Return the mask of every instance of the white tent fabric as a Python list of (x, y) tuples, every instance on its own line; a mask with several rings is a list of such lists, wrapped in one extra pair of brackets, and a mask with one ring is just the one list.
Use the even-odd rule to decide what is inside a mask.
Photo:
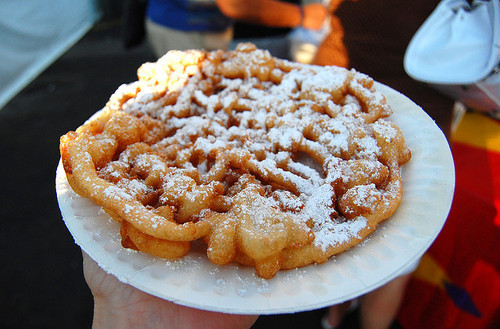
[(11, 99), (53, 62), (79, 40), (93, 25), (101, 17), (97, 0), (0, 0), (0, 110)]

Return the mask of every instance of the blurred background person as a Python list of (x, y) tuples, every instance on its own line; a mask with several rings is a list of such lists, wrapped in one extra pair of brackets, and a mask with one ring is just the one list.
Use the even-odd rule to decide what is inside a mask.
[(171, 49), (183, 50), (190, 49), (205, 49), (210, 51), (218, 49), (227, 50), (233, 38), (234, 21), (238, 20), (271, 27), (291, 28), (301, 26), (310, 29), (320, 29), (327, 14), (326, 7), (319, 3), (300, 5), (283, 1), (265, 0), (149, 0), (146, 12), (146, 33), (149, 42), (158, 58)]

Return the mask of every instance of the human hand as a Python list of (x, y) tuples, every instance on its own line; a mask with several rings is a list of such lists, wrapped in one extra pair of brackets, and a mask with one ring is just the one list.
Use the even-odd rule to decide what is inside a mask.
[(322, 27), (325, 20), (328, 14), (327, 8), (323, 5), (319, 3), (314, 3), (303, 6), (304, 18), (303, 16), (302, 26), (307, 29), (318, 30)]
[(259, 315), (236, 315), (213, 312), (195, 309), (179, 305), (148, 294), (120, 281), (115, 277), (101, 269), (97, 263), (84, 252), (82, 252), (85, 279), (94, 297), (94, 308), (93, 329), (106, 328), (118, 328), (122, 329), (131, 328), (178, 328), (187, 329), (194, 328), (241, 329), (250, 328), (257, 319)]

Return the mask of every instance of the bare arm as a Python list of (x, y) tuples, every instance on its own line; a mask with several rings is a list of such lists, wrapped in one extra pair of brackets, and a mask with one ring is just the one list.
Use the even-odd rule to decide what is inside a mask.
[(321, 28), (323, 22), (327, 14), (326, 8), (320, 4), (312, 4), (301, 7), (303, 10), (297, 5), (280, 1), (272, 0), (216, 0), (217, 5), (224, 14), (229, 17), (240, 20), (273, 27), (295, 27), (302, 26), (306, 28), (317, 29)]

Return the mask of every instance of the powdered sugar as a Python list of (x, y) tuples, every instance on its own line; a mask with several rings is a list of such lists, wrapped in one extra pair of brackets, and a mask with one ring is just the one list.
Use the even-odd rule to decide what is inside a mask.
[(315, 244), (319, 247), (324, 250), (330, 246), (337, 246), (348, 241), (353, 238), (360, 238), (359, 233), (362, 230), (366, 228), (367, 223), (367, 219), (363, 217), (360, 217), (355, 219), (341, 222), (335, 221), (325, 221), (321, 223), (320, 229), (315, 229)]
[(114, 186), (110, 186), (106, 188), (105, 188), (103, 192), (105, 196), (114, 199), (118, 201), (122, 200), (133, 200), (132, 196), (125, 191), (124, 189)]
[[(259, 179), (266, 188), (265, 203), (256, 206), (260, 211), (251, 210), (254, 222), (262, 226), (276, 209), (310, 225), (315, 237), (314, 244), (322, 249), (343, 243), (354, 237), (366, 226), (367, 221), (362, 215), (347, 221), (337, 209), (338, 185), (345, 183), (341, 164), (345, 161), (362, 159), (377, 163), (381, 153), (376, 134), (381, 135), (389, 142), (396, 136), (393, 128), (380, 118), (390, 115), (390, 109), (386, 104), (383, 96), (372, 88), (367, 88), (371, 81), (367, 76), (340, 68), (302, 65), (272, 58), (268, 52), (261, 50), (250, 50), (242, 46), (239, 51), (223, 57), (216, 66), (202, 61), (186, 70), (178, 69), (164, 57), (160, 62), (169, 67), (169, 74), (158, 74), (153, 85), (149, 80), (142, 85), (137, 96), (126, 101), (122, 109), (129, 112), (147, 114), (164, 122), (166, 130), (172, 132), (153, 147), (157, 151), (171, 145), (180, 145), (191, 158), (201, 159), (183, 166), (197, 171), (202, 180), (210, 173), (217, 154), (230, 162), (217, 168), (223, 170), (225, 166), (241, 167)], [(366, 193), (379, 188), (366, 181), (354, 202), (370, 209), (373, 197)], [(173, 180), (163, 185), (163, 189), (170, 189), (183, 196), (188, 187)], [(143, 191), (146, 186), (136, 182), (125, 187), (130, 191)], [(122, 86), (117, 93), (124, 95), (133, 93)], [(301, 161), (299, 153), (305, 154), (308, 161)], [(241, 163), (234, 159), (237, 154), (243, 159)], [(201, 196), (192, 194), (190, 199), (197, 200)], [(175, 100), (162, 105), (170, 96)], [(157, 169), (163, 168), (162, 164), (152, 164)]]

